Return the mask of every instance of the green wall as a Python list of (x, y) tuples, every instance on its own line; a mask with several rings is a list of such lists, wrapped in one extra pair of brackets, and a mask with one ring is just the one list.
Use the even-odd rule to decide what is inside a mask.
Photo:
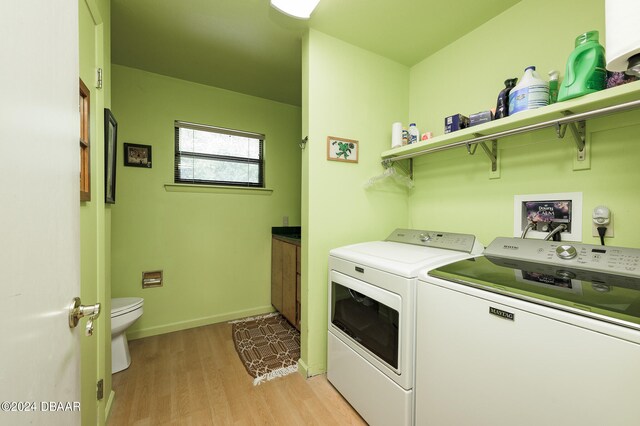
[[(104, 126), (103, 109), (110, 106), (111, 101), (110, 40), (110, 0), (78, 0), (79, 36), (79, 76), (90, 91), (90, 174), (91, 200), (81, 203), (80, 211), (81, 289), (80, 296), (84, 305), (101, 303), (102, 311), (97, 321), (94, 322), (94, 333), (92, 337), (82, 336), (81, 341), (81, 387), (82, 425), (104, 424), (113, 399), (111, 380), (110, 288), (110, 245), (111, 223), (110, 207), (104, 204)], [(99, 402), (96, 398), (96, 384), (99, 379), (104, 379), (104, 398)], [(103, 85), (101, 89), (96, 88), (96, 68), (103, 68)], [(78, 327), (84, 327), (87, 321), (83, 319)]]
[[(608, 244), (637, 247), (640, 243), (640, 225), (635, 221), (640, 206), (637, 185), (640, 180), (640, 170), (637, 166), (640, 154), (636, 148), (640, 126), (640, 111), (588, 121), (587, 130), (591, 139), (591, 169), (573, 171), (574, 143), (569, 134), (563, 139), (557, 139), (552, 129), (499, 140), (501, 178), (489, 179), (489, 161), (481, 150), (471, 158), (463, 148), (416, 158), (415, 163), (416, 188), (411, 192), (409, 226), (417, 228), (432, 228), (476, 234), (485, 245), (498, 236), (511, 236), (513, 232), (513, 195), (564, 192), (583, 192), (583, 242), (598, 243), (591, 235), (591, 212), (596, 205), (605, 204), (613, 211), (615, 237)], [(564, 78), (566, 60), (573, 49), (575, 36), (589, 30), (598, 29), (604, 46), (604, 2), (600, 0), (574, 0), (559, 2), (548, 0), (524, 0), (489, 22), (411, 68), (410, 114), (425, 130), (431, 130), (437, 135), (443, 134), (444, 117), (458, 112), (465, 115), (494, 107), (505, 78), (521, 77), (526, 66), (535, 64), (544, 77), (550, 69), (557, 69)], [(542, 22), (546, 25), (535, 31), (522, 23)], [(552, 12), (558, 19), (549, 19)]]
[(410, 112), (412, 119), (417, 121), (421, 131), (431, 131), (436, 135), (444, 134), (444, 117), (458, 113), (466, 115), (496, 107), (497, 94), (504, 88), (504, 79), (517, 77), (520, 81), (526, 66), (534, 65), (541, 76), (548, 80), (547, 72), (553, 69), (558, 70), (563, 79), (567, 57), (573, 52), (575, 36), (593, 29), (600, 31), (600, 41), (604, 46), (604, 0), (566, 0), (561, 2), (550, 0), (523, 0), (517, 4), (483, 25), (442, 49), (411, 68), (410, 99)]
[[(560, 141), (550, 129), (499, 141), (501, 178), (489, 179), (490, 162), (482, 151), (471, 157), (464, 148), (424, 156), (414, 159), (415, 188), (407, 193), (393, 185), (364, 192), (362, 183), (382, 170), (379, 164), (380, 153), (389, 149), (390, 129), (392, 121), (416, 121), (421, 130), (443, 135), (444, 118), (455, 113), (469, 114), (495, 107), (497, 95), (507, 78), (521, 77), (526, 66), (536, 65), (543, 76), (551, 69), (558, 70), (563, 78), (566, 60), (573, 49), (575, 37), (589, 30), (598, 29), (604, 46), (604, 0), (572, 0), (561, 2), (546, 0), (523, 0), (515, 6), (409, 69), (312, 30), (303, 42), (303, 133), (311, 137), (303, 156), (303, 322), (301, 367), (310, 375), (322, 372), (326, 368), (327, 255), (330, 248), (352, 243), (383, 238), (395, 227), (405, 226), (476, 234), (484, 244), (513, 232), (513, 195), (561, 192), (583, 192), (583, 241), (597, 243), (591, 235), (591, 211), (596, 205), (605, 204), (612, 208), (616, 235), (609, 244), (637, 247), (640, 243), (640, 227), (635, 220), (640, 207), (637, 185), (640, 180), (640, 152), (634, 149), (640, 133), (640, 110), (589, 121), (587, 127), (590, 144), (590, 168), (573, 171), (574, 144), (570, 136)], [(325, 139), (329, 135), (360, 139), (362, 154), (358, 166), (325, 161)]]
[[(302, 272), (302, 329), (301, 366), (307, 375), (318, 374), (326, 369), (327, 297), (327, 279), (328, 253), (331, 248), (362, 241), (383, 239), (395, 229), (406, 225), (408, 215), (406, 190), (385, 183), (365, 191), (363, 183), (384, 171), (380, 163), (380, 153), (390, 148), (391, 123), (395, 121), (407, 122), (409, 70), (404, 66), (311, 29), (303, 40), (303, 135), (309, 135), (309, 142), (303, 153), (303, 174), (304, 178), (302, 216), (303, 235)], [(359, 160), (357, 164), (327, 161), (327, 136), (359, 140)]]
[[(278, 103), (114, 65), (113, 111), (119, 123), (119, 136), (117, 204), (112, 209), (112, 283), (114, 297), (135, 296), (145, 297), (145, 313), (128, 334), (134, 338), (186, 328), (269, 310), (270, 226), (278, 226), (286, 214), (291, 225), (303, 225), (302, 280), (302, 351), (300, 365), (305, 374), (314, 375), (326, 370), (327, 258), (330, 248), (363, 241), (384, 239), (396, 226), (474, 233), (487, 245), (495, 236), (512, 235), (513, 195), (522, 194), (583, 191), (583, 240), (591, 243), (590, 212), (597, 204), (606, 204), (614, 211), (615, 237), (610, 244), (639, 246), (640, 228), (634, 221), (640, 203), (635, 186), (639, 181), (638, 152), (632, 149), (640, 129), (639, 111), (589, 121), (590, 169), (573, 171), (574, 148), (571, 139), (558, 140), (550, 130), (500, 140), (501, 178), (489, 179), (489, 160), (480, 152), (471, 158), (462, 148), (415, 159), (415, 190), (409, 191), (387, 182), (365, 190), (362, 184), (383, 171), (379, 155), (390, 148), (390, 123), (416, 121), (421, 130), (442, 134), (444, 117), (458, 112), (467, 114), (492, 108), (506, 78), (521, 77), (525, 66), (536, 65), (543, 75), (555, 68), (564, 76), (564, 66), (577, 34), (598, 28), (604, 45), (604, 2), (600, 0), (570, 0), (563, 2), (525, 0), (411, 68), (409, 68), (311, 29), (303, 38), (303, 80), (302, 108)], [(274, 193), (234, 190), (195, 192), (166, 190), (165, 185), (173, 182), (173, 121), (177, 119), (259, 132), (267, 134), (267, 185)], [(325, 160), (327, 135), (359, 140), (360, 160), (356, 165)], [(153, 145), (153, 168), (149, 170), (122, 166), (122, 141)], [(161, 288), (141, 290), (141, 271), (164, 269), (165, 285)], [(309, 141), (301, 155), (296, 141), (308, 135)]]
[[(299, 139), (301, 108), (113, 64), (113, 111), (118, 123), (118, 149), (116, 203), (112, 209), (112, 297), (144, 297), (144, 315), (128, 331), (129, 338), (138, 338), (270, 311), (270, 282), (271, 226), (282, 226), (283, 216), (288, 216), (290, 225), (300, 225), (300, 185), (301, 175)], [(266, 187), (273, 191), (224, 189), (196, 192), (183, 188), (169, 191), (164, 185), (173, 183), (174, 163), (174, 119), (266, 134), (265, 153)], [(153, 168), (123, 167), (123, 142), (151, 145)], [(142, 290), (141, 285), (142, 271), (164, 270), (164, 287)]]

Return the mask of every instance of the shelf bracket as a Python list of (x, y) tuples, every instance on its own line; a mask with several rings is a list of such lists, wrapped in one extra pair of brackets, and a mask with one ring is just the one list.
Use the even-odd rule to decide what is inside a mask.
[(497, 169), (498, 151), (497, 146), (498, 144), (496, 139), (491, 141), (492, 144), (491, 149), (488, 148), (485, 142), (479, 142), (479, 144), (489, 158), (491, 162), (491, 171), (496, 173)]
[(569, 127), (572, 133), (577, 147), (579, 152), (579, 155), (582, 154), (584, 160), (585, 143), (586, 139), (586, 126), (585, 121), (579, 121), (570, 123), (569, 122)]
[(567, 125), (559, 125), (561, 124), (556, 122), (555, 125), (556, 132), (557, 136), (559, 139), (563, 139), (565, 135), (567, 127)]
[[(571, 131), (572, 135), (576, 144), (577, 150), (577, 161), (584, 161), (586, 154), (585, 148), (586, 142), (586, 124), (584, 119), (579, 121), (573, 122), (563, 125), (556, 122), (556, 133), (559, 138), (563, 138), (566, 132), (567, 126)], [(574, 114), (570, 111), (563, 111), (563, 115), (568, 116)]]
[(556, 133), (559, 138), (564, 138), (566, 132), (567, 126), (571, 131), (572, 135), (576, 144), (577, 150), (577, 160), (582, 162), (585, 158), (586, 132), (586, 126), (585, 121), (579, 121), (561, 125), (556, 122)]

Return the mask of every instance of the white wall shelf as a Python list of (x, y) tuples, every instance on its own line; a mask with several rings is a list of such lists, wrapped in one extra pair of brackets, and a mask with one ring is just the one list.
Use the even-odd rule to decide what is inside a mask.
[[(640, 108), (640, 80), (580, 97), (575, 99), (557, 103), (537, 109), (526, 111), (504, 118), (443, 135), (424, 141), (382, 152), (383, 164), (465, 146), (469, 153), (474, 154), (478, 143), (491, 161), (491, 172), (499, 177), (497, 140), (513, 135), (530, 132), (545, 128), (555, 127), (558, 137), (563, 138), (568, 127), (575, 141), (578, 161), (583, 161), (585, 157), (586, 120), (633, 109)], [(486, 141), (492, 141), (491, 145), (487, 147)]]

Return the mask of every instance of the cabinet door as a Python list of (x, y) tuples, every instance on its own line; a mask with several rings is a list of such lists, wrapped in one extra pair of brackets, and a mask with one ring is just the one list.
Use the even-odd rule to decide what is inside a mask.
[(299, 331), (300, 329), (301, 311), (301, 302), (300, 304), (301, 296), (301, 276), (298, 272), (298, 274), (296, 274), (296, 321), (294, 325)]
[(286, 244), (278, 239), (272, 238), (272, 250), (271, 273), (271, 302), (275, 309), (282, 312), (283, 306), (283, 297), (282, 281), (283, 271), (282, 246)]
[(289, 321), (292, 324), (296, 324), (296, 246), (288, 243), (282, 243), (282, 308), (281, 312)]

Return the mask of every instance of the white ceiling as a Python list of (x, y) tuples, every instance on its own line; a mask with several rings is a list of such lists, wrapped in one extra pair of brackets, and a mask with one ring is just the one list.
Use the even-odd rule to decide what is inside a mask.
[(112, 59), (113, 63), (290, 104), (301, 105), (301, 37), (308, 26), (406, 65), (410, 67), (515, 4), (521, 0), (449, 0), (445, 2), (430, 0), (322, 0), (309, 21), (296, 20), (280, 13), (269, 6), (269, 0), (112, 0)]

